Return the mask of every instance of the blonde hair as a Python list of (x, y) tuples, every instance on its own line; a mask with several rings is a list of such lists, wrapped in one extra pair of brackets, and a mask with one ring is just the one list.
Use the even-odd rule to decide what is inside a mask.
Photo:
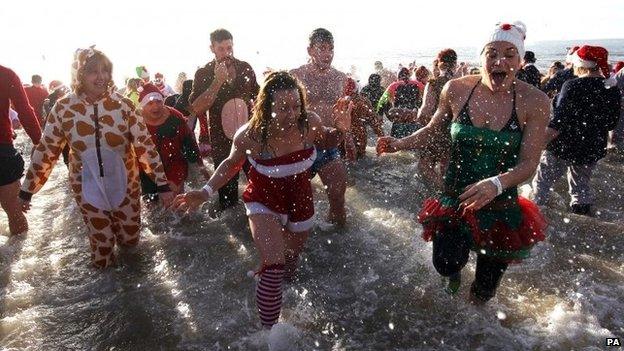
[(591, 68), (586, 67), (582, 67), (574, 65), (574, 72), (576, 76), (581, 76), (586, 75), (591, 73), (600, 72), (600, 67), (597, 65)]

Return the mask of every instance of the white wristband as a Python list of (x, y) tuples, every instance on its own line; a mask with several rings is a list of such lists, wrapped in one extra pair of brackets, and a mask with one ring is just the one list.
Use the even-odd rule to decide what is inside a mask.
[(203, 190), (207, 194), (210, 199), (214, 193), (214, 192), (211, 186), (207, 184), (203, 187), (202, 188), (202, 192)]
[(499, 176), (495, 176), (487, 179), (490, 181), (496, 186), (497, 190), (497, 196), (502, 194), (503, 191), (503, 187), (501, 182)]

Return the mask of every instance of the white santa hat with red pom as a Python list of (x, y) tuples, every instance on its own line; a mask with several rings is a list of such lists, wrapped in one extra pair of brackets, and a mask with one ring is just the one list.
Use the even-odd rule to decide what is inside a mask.
[(524, 41), (526, 37), (526, 25), (520, 21), (516, 21), (512, 23), (500, 23), (496, 24), (494, 31), (490, 36), (488, 42), (487, 40), (486, 45), (493, 42), (500, 41), (504, 41), (513, 44), (516, 48), (521, 58), (524, 57), (525, 50), (524, 45)]

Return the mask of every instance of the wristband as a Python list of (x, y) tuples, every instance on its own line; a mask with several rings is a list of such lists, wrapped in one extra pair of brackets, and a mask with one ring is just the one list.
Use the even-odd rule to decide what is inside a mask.
[(203, 191), (207, 194), (210, 199), (214, 193), (214, 192), (211, 186), (207, 184), (203, 187), (202, 186), (202, 191)]
[(487, 179), (496, 186), (497, 192), (497, 196), (502, 194), (503, 190), (503, 187), (501, 182), (499, 176), (495, 176)]

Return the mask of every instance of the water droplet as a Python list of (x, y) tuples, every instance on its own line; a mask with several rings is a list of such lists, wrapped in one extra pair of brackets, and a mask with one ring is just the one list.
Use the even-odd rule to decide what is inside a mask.
[(568, 218), (563, 218), (563, 222), (567, 224), (568, 223), (570, 223), (570, 219)]
[(507, 318), (506, 314), (502, 311), (497, 311), (497, 318), (500, 320), (505, 320)]
[(388, 325), (388, 326), (390, 330), (394, 330), (394, 325), (391, 321)]

